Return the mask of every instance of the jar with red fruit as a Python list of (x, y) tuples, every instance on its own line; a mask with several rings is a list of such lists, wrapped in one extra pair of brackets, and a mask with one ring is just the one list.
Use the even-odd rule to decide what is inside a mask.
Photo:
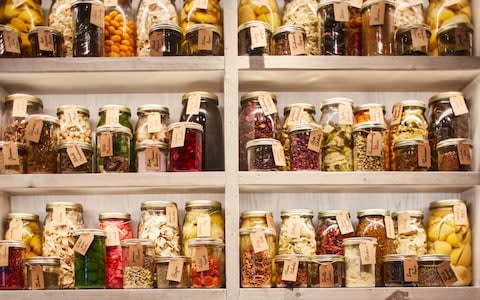
[(202, 171), (202, 141), (203, 127), (199, 124), (191, 122), (177, 122), (169, 125), (168, 128), (170, 158), (169, 163), (169, 172), (185, 172)]
[(325, 210), (318, 213), (319, 224), (316, 233), (316, 254), (319, 255), (331, 254), (334, 255), (344, 255), (343, 238), (354, 237), (353, 228), (350, 228), (352, 232), (349, 232), (342, 227), (341, 231), (338, 220), (338, 216), (342, 214), (346, 216), (346, 220), (349, 221), (351, 217), (347, 211), (339, 210)]
[(213, 238), (196, 238), (190, 240), (188, 244), (192, 261), (191, 272), (192, 288), (221, 288), (224, 284), (224, 244), (222, 240)]
[(24, 289), (24, 274), (25, 252), (25, 246), (22, 241), (4, 240), (0, 240), (0, 255), (2, 259), (0, 259), (0, 289)]

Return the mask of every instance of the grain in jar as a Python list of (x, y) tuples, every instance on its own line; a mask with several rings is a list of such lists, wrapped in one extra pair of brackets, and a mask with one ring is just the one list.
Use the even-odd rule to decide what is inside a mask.
[(172, 256), (168, 257), (155, 257), (156, 269), (156, 288), (162, 289), (187, 288), (191, 287), (191, 260), (189, 257), (181, 256)]
[[(75, 278), (75, 289), (84, 289), (105, 288), (105, 264), (106, 248), (105, 243), (106, 233), (105, 231), (93, 228), (78, 229), (74, 234), (75, 242), (74, 250)], [(86, 243), (86, 246), (82, 247), (82, 243)]]
[(90, 114), (88, 108), (78, 105), (62, 105), (57, 108), (57, 116), (59, 120), (60, 124), (60, 130), (59, 143), (66, 142), (73, 142), (92, 143), (92, 132), (89, 121)]
[(26, 247), (25, 257), (28, 258), (42, 255), (42, 244), (39, 217), (38, 215), (29, 213), (19, 213), (9, 212), (4, 219), (4, 239), (22, 241)]
[(14, 28), (0, 24), (0, 58), (17, 58), (22, 56), (21, 49), (21, 42), (20, 33)]
[[(26, 289), (55, 290), (60, 289), (59, 273), (60, 273), (60, 257), (47, 257), (37, 256), (35, 257), (27, 258), (25, 262), (26, 276)], [(43, 282), (43, 286), (38, 282)]]
[(462, 23), (457, 23), (449, 24), (439, 28), (437, 34), (437, 38), (438, 56), (473, 56), (473, 26), (469, 23)]
[(469, 139), (457, 138), (451, 139), (444, 140), (436, 144), (437, 163), (437, 167), (439, 171), (471, 171), (473, 163), (473, 141)]
[(189, 252), (189, 256), (192, 260), (191, 271), (192, 288), (220, 288), (224, 286), (225, 282), (225, 261), (224, 244), (221, 239), (211, 238), (195, 238), (188, 241)]
[(431, 35), (430, 28), (426, 24), (421, 23), (419, 24), (413, 24), (407, 27), (404, 27), (397, 30), (395, 38), (396, 44), (396, 55), (413, 56), (424, 56), (428, 55), (428, 40)]
[(446, 263), (450, 265), (450, 258), (448, 255), (434, 254), (424, 255), (418, 257), (418, 270), (419, 276), (418, 287), (444, 287), (445, 285), (441, 276), (438, 270), (442, 263)]
[(278, 171), (286, 165), (284, 157), (283, 149), (280, 141), (274, 139), (264, 138), (262, 139), (255, 139), (247, 142), (246, 146), (247, 154), (248, 167), (248, 171)]
[(413, 254), (419, 256), (426, 254), (427, 250), (427, 237), (423, 222), (424, 215), (422, 211), (412, 210), (408, 210), (404, 211), (397, 211), (392, 213), (392, 218), (394, 222), (396, 236), (394, 241), (395, 251), (398, 254)]
[(154, 246), (152, 240), (140, 239), (129, 239), (121, 241), (121, 245), (123, 253), (123, 289), (150, 289), (154, 287), (155, 260)]
[(26, 148), (24, 144), (16, 143), (14, 142), (0, 141), (0, 174), (22, 174), (25, 172), (26, 154)]
[(274, 31), (280, 26), (281, 22), (280, 14), (280, 10), (276, 0), (243, 0), (239, 1), (238, 8), (238, 27), (247, 22), (256, 20), (264, 22), (268, 24)]
[(25, 250), (25, 246), (22, 241), (4, 240), (0, 240), (0, 246), (5, 249), (6, 255), (4, 264), (0, 268), (0, 290), (20, 290), (25, 288), (24, 277)]
[(52, 28), (44, 26), (38, 26), (31, 30), (28, 35), (28, 38), (30, 42), (32, 51), (32, 57), (63, 57), (64, 52), (63, 47), (63, 42), (64, 44), (62, 33)]
[[(344, 239), (343, 243), (345, 252), (345, 287), (375, 287), (375, 279), (376, 275), (375, 260), (372, 256), (376, 246), (377, 246), (377, 242), (376, 238), (366, 237), (353, 237)], [(362, 244), (368, 250), (362, 255), (360, 248)], [(368, 251), (369, 248), (372, 251)]]
[(2, 141), (7, 141), (26, 144), (25, 133), (27, 117), (30, 115), (43, 113), (43, 103), (41, 99), (32, 95), (16, 93), (14, 94), (7, 95), (3, 104), (2, 115)]
[(131, 143), (132, 135), (131, 130), (122, 126), (114, 126), (104, 125), (97, 128), (96, 166), (98, 173), (126, 173), (129, 171), (129, 167), (131, 156)]
[(306, 55), (305, 45), (306, 35), (305, 29), (299, 25), (283, 25), (278, 28), (273, 34), (273, 55), (290, 56), (297, 56)]
[(167, 172), (167, 166), (168, 146), (169, 145), (163, 142), (147, 140), (136, 144), (135, 150), (136, 154), (136, 169), (138, 173), (145, 172)]
[(149, 55), (152, 56), (180, 56), (182, 51), (181, 48), (182, 43), (183, 35), (179, 26), (170, 24), (158, 24), (151, 27), (149, 31), (149, 44), (151, 45)]
[(364, 123), (353, 126), (353, 155), (354, 171), (385, 171), (386, 142), (386, 128), (384, 124), (380, 123), (365, 122)]
[(299, 123), (290, 127), (289, 132), (290, 149), (291, 167), (291, 171), (314, 170), (321, 171), (321, 146), (323, 133), (319, 125)]
[(102, 57), (104, 53), (104, 18), (105, 8), (103, 2), (96, 0), (77, 0), (72, 2), (71, 6), (73, 22), (73, 57)]
[(93, 173), (94, 169), (93, 160), (93, 149), (92, 145), (88, 143), (72, 142), (64, 142), (57, 147), (58, 159), (58, 164), (57, 173)]
[(223, 37), (222, 32), (218, 30), (217, 26), (209, 24), (198, 24), (192, 26), (186, 31), (185, 36), (183, 48), (183, 54), (187, 56), (219, 56), (223, 55)]
[(313, 211), (309, 209), (286, 209), (281, 211), (282, 224), (280, 228), (278, 246), (278, 254), (297, 254), (309, 256), (314, 255), (316, 250), (315, 233), (315, 229), (313, 225)]
[(320, 55), (348, 55), (347, 50), (350, 44), (348, 38), (352, 36), (349, 33), (349, 21), (350, 23), (349, 8), (350, 4), (348, 1), (336, 0), (320, 0), (319, 3), (318, 15), (319, 23), (319, 35)]
[(249, 211), (245, 211), (241, 213), (240, 218), (240, 229), (253, 228), (259, 228), (270, 229), (276, 231), (272, 212), (268, 211), (258, 210), (253, 210)]
[(203, 146), (203, 126), (197, 123), (191, 122), (177, 122), (169, 125), (167, 129), (169, 137), (169, 172), (193, 172), (202, 171), (203, 158), (202, 144)]
[(109, 57), (123, 57), (136, 56), (136, 34), (135, 21), (131, 2), (133, 0), (115, 0), (106, 3), (105, 7), (104, 28), (104, 56)]
[[(275, 264), (275, 287), (280, 288), (304, 288), (308, 287), (309, 271), (309, 257), (305, 255), (293, 254), (286, 254), (282, 255), (277, 255), (274, 260)], [(298, 264), (298, 267), (295, 266)], [(297, 270), (295, 273), (295, 269)]]
[(392, 154), (393, 158), (391, 168), (394, 171), (428, 171), (431, 165), (431, 149), (428, 143), (428, 140), (416, 138), (410, 139), (400, 139), (396, 141), (393, 145), (393, 152)]
[(180, 25), (185, 35), (189, 29), (196, 25), (200, 24), (211, 25), (215, 26), (217, 31), (221, 33), (223, 32), (223, 19), (222, 10), (219, 0), (209, 0), (205, 1), (199, 0), (185, 0), (182, 8), (180, 14)]
[(282, 20), (282, 25), (299, 25), (303, 27), (306, 33), (305, 48), (306, 55), (319, 55), (320, 53), (318, 42), (319, 42), (318, 21), (317, 15), (318, 5), (317, 0), (309, 0), (305, 1), (301, 0), (287, 0), (285, 3)]
[(395, 16), (395, 2), (390, 0), (368, 0), (363, 3), (362, 10), (362, 56), (377, 56), (394, 55), (395, 41), (394, 37), (395, 33), (394, 14)]
[(341, 210), (326, 210), (322, 211), (319, 211), (318, 216), (319, 223), (316, 232), (316, 255), (344, 255), (343, 239), (352, 237), (354, 232), (353, 226), (349, 228), (343, 224), (341, 228), (338, 219), (343, 217), (343, 219), (351, 224), (350, 215), (347, 211)]
[(70, 8), (71, 0), (53, 0), (50, 7), (48, 17), (48, 26), (58, 31), (62, 34), (64, 42), (63, 47), (63, 54), (60, 56), (72, 57), (73, 53), (73, 23), (72, 12)]
[(53, 116), (41, 114), (31, 115), (27, 118), (27, 125), (25, 131), (25, 138), (27, 141), (27, 152), (26, 173), (30, 174), (55, 173), (57, 172), (57, 154), (56, 150), (58, 145), (60, 125), (58, 119)]
[(328, 287), (336, 288), (345, 287), (345, 260), (344, 256), (338, 255), (316, 255), (311, 257), (311, 261), (309, 264), (309, 287), (316, 288), (330, 288)]
[(383, 274), (385, 286), (388, 287), (412, 287), (417, 286), (418, 278), (418, 270), (417, 259), (415, 254), (392, 254), (390, 255), (385, 255), (382, 259), (383, 264), (384, 268), (384, 274)]
[(249, 21), (238, 27), (238, 55), (244, 55), (257, 56), (268, 55), (273, 52), (272, 45), (272, 27), (266, 23), (261, 21)]

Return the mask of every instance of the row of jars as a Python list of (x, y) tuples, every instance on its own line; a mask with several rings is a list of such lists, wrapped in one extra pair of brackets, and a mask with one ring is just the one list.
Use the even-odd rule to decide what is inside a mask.
[(429, 170), (452, 171), (472, 171), (472, 142), (471, 138), (470, 101), (460, 92), (445, 92), (432, 96), (428, 102), (428, 123), (425, 115), (427, 106), (421, 100), (405, 100), (393, 105), (391, 121), (387, 120), (385, 105), (372, 103), (354, 106), (354, 101), (348, 98), (340, 97), (326, 99), (321, 102), (321, 117), (318, 124), (315, 119), (316, 110), (314, 105), (306, 103), (296, 103), (288, 105), (284, 108), (284, 120), (282, 126), (277, 109), (277, 100), (274, 94), (261, 91), (244, 94), (240, 99), (241, 109), (239, 115), (239, 158), (240, 170), (295, 170), (352, 171), (422, 171)]
[[(472, 280), (472, 234), (465, 201), (461, 200), (440, 200), (431, 202), (427, 230), (424, 229), (423, 212), (414, 210), (398, 211), (391, 214), (387, 209), (368, 209), (357, 211), (358, 225), (354, 230), (348, 211), (336, 210), (320, 211), (318, 215), (319, 223), (316, 231), (313, 224), (313, 211), (308, 209), (290, 209), (281, 211), (282, 224), (277, 238), (271, 212), (265, 211), (247, 211), (242, 214), (240, 234), (241, 276), (242, 287), (262, 287), (273, 284), (276, 277), (277, 287), (282, 274), (282, 267), (278, 265), (275, 273), (274, 261), (283, 262), (293, 257), (305, 262), (321, 258), (325, 259), (340, 256), (342, 260), (334, 260), (329, 262), (343, 261), (345, 255), (347, 287), (359, 287), (382, 286), (391, 280), (391, 276), (398, 276), (398, 269), (392, 271), (387, 265), (391, 262), (400, 262), (407, 257), (430, 260), (432, 255), (442, 255), (440, 262), (449, 261), (456, 278), (451, 284), (459, 286), (469, 285)], [(362, 238), (375, 244), (368, 263), (360, 259), (359, 245)], [(290, 287), (302, 287), (308, 285), (306, 276), (301, 286), (296, 286), (294, 281)], [(349, 271), (349, 264), (354, 265)], [(270, 276), (265, 277), (267, 271)], [(459, 212), (464, 217), (459, 217)]]
[(96, 135), (96, 147), (94, 152), (92, 132), (89, 121), (90, 113), (87, 107), (76, 105), (64, 105), (57, 108), (57, 117), (43, 115), (43, 102), (37, 97), (24, 94), (7, 95), (4, 105), (2, 124), (2, 152), (10, 154), (3, 156), (2, 173), (92, 173), (96, 168), (97, 172), (125, 172), (137, 170), (143, 172), (186, 171), (211, 171), (224, 169), (223, 133), (221, 116), (218, 106), (218, 98), (215, 94), (207, 92), (191, 92), (182, 96), (183, 107), (179, 122), (170, 124), (170, 116), (168, 107), (157, 104), (146, 104), (137, 108), (138, 120), (134, 129), (130, 121), (131, 111), (128, 107), (120, 105), (107, 105), (100, 107)]
[[(224, 233), (224, 221), (222, 215), (220, 202), (209, 200), (192, 200), (185, 203), (185, 217), (181, 231), (178, 222), (178, 211), (175, 203), (163, 201), (149, 201), (141, 203), (141, 217), (137, 232), (138, 239), (133, 239), (134, 235), (131, 225), (131, 217), (129, 213), (121, 212), (106, 212), (99, 214), (99, 229), (84, 229), (83, 210), (81, 204), (66, 202), (47, 203), (47, 213), (41, 234), (38, 215), (27, 213), (9, 213), (5, 219), (5, 239), (22, 245), (22, 264), (24, 257), (40, 264), (56, 256), (58, 271), (57, 288), (151, 288), (155, 286), (154, 274), (157, 273), (157, 287), (162, 288), (172, 287), (217, 288), (224, 285), (224, 257), (223, 253)], [(183, 262), (183, 276), (176, 275), (172, 281), (165, 277), (172, 269), (165, 269), (172, 260), (174, 264)], [(0, 288), (9, 289), (23, 288), (23, 279), (21, 284), (7, 278)], [(77, 238), (90, 233), (89, 238), (94, 240), (86, 252), (80, 247), (83, 242), (92, 242), (81, 240), (77, 246)], [(133, 246), (142, 249), (141, 253), (131, 253)], [(181, 271), (182, 265), (174, 265), (173, 270)], [(11, 256), (13, 264), (20, 263), (15, 256)], [(142, 261), (137, 261), (131, 256), (140, 257)], [(155, 268), (155, 261), (162, 266)], [(90, 260), (96, 262), (84, 264)], [(198, 262), (206, 257), (206, 261)]]

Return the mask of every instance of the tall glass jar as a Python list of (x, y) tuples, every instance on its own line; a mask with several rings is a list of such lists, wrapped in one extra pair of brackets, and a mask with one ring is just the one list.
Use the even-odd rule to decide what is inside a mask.
[(306, 33), (305, 47), (306, 55), (320, 55), (319, 45), (318, 18), (317, 19), (318, 4), (317, 0), (286, 0), (283, 13), (282, 24), (285, 25), (299, 25), (303, 27)]
[(68, 57), (72, 57), (73, 53), (73, 21), (72, 12), (70, 8), (71, 4), (71, 0), (54, 0), (51, 4), (49, 11), (48, 18), (48, 26), (62, 33), (64, 39), (63, 56)]
[[(220, 5), (220, 1), (218, 0), (199, 1), (193, 0), (184, 0), (184, 3), (180, 13), (180, 25), (184, 34), (192, 27), (198, 24), (207, 24), (214, 25), (221, 34), (223, 31), (223, 22), (222, 9)], [(204, 7), (203, 4), (207, 4)]]
[(313, 149), (309, 148), (309, 144), (315, 131), (321, 131), (320, 126), (315, 124), (304, 124), (300, 123), (290, 127), (289, 134), (290, 147), (291, 167), (291, 171), (314, 170), (321, 171), (321, 140), (318, 140), (318, 149)]
[(282, 224), (280, 228), (278, 246), (278, 254), (297, 254), (309, 256), (314, 255), (316, 250), (315, 233), (315, 229), (313, 225), (313, 211), (309, 209), (286, 209), (281, 211)]
[(427, 251), (427, 237), (423, 222), (424, 215), (422, 211), (414, 210), (408, 210), (406, 211), (397, 211), (392, 213), (392, 217), (394, 222), (396, 237), (394, 243), (396, 254), (414, 254), (417, 256), (425, 255)]
[(221, 288), (225, 283), (225, 263), (224, 244), (221, 239), (211, 238), (195, 238), (188, 241), (189, 255), (192, 261), (191, 272), (192, 288)]
[(16, 29), (9, 26), (0, 24), (0, 58), (15, 58), (22, 57), (21, 48), (21, 43), (20, 32)]
[[(181, 256), (173, 256), (169, 257), (155, 257), (156, 267), (156, 288), (162, 289), (189, 288), (191, 285), (191, 260), (189, 257)], [(179, 277), (171, 278), (173, 273), (169, 271), (171, 264), (177, 262), (179, 265), (175, 265), (174, 274)]]
[(166, 172), (167, 170), (168, 144), (162, 142), (156, 141), (150, 141), (146, 140), (146, 141), (136, 144), (135, 150), (136, 154), (136, 169), (138, 173), (145, 172)]
[(138, 238), (150, 240), (153, 242), (155, 250), (155, 255), (164, 257), (171, 256), (179, 256), (181, 251), (180, 236), (180, 230), (178, 222), (178, 216), (177, 207), (174, 202), (160, 201), (147, 201), (141, 203), (141, 217), (138, 226)]
[(347, 39), (354, 36), (349, 32), (351, 19), (349, 15), (349, 8), (350, 4), (348, 1), (338, 0), (320, 0), (319, 3), (318, 15), (319, 23), (319, 31), (320, 39), (319, 37), (320, 53), (322, 55), (348, 55), (348, 49), (352, 42)]
[(245, 211), (241, 213), (240, 218), (240, 229), (258, 228), (265, 229), (270, 229), (276, 233), (275, 225), (272, 212), (268, 211), (258, 210), (251, 210), (249, 211)]
[(154, 284), (155, 264), (155, 254), (153, 242), (151, 240), (139, 239), (128, 239), (121, 242), (123, 254), (122, 253), (123, 261), (123, 289), (146, 289), (153, 288)]
[[(26, 173), (30, 174), (41, 173), (57, 173), (57, 154), (56, 150), (58, 145), (58, 141), (60, 126), (59, 122), (57, 118), (49, 115), (42, 115), (30, 115), (27, 119), (26, 135), (25, 137), (27, 141), (27, 154)], [(32, 128), (32, 137), (27, 137), (27, 132), (29, 127)]]
[(434, 254), (424, 255), (418, 257), (418, 274), (419, 278), (418, 285), (420, 287), (444, 287), (445, 285), (440, 275), (437, 270), (439, 265), (445, 262), (450, 264), (450, 258), (448, 255)]
[(136, 34), (134, 14), (131, 4), (132, 0), (117, 0), (105, 5), (104, 32), (104, 56), (109, 57), (119, 57), (136, 56)]
[[(93, 173), (94, 169), (93, 156), (93, 148), (90, 143), (72, 142), (64, 142), (57, 147), (58, 158), (57, 161), (57, 173)], [(82, 161), (81, 155), (84, 155), (85, 159)]]
[(43, 289), (36, 285), (35, 289), (54, 290), (60, 289), (60, 257), (47, 257), (37, 256), (35, 257), (27, 258), (25, 262), (26, 270), (26, 289), (33, 289), (35, 284), (33, 282), (36, 278), (36, 276), (41, 276), (43, 279)]
[(73, 57), (102, 57), (104, 53), (104, 19), (103, 17), (105, 8), (102, 1), (97, 0), (77, 0), (72, 2), (71, 8), (72, 10), (73, 26)]
[[(14, 142), (0, 141), (0, 174), (25, 174), (26, 154), (26, 148), (24, 144)], [(4, 158), (4, 151), (8, 151), (8, 157)], [(16, 155), (19, 158), (16, 161)]]
[(74, 251), (73, 249), (75, 242), (73, 235), (76, 230), (83, 228), (84, 224), (83, 219), (83, 210), (81, 205), (77, 203), (65, 202), (53, 202), (47, 204), (46, 210), (47, 214), (43, 226), (43, 234), (42, 238), (43, 244), (43, 255), (49, 257), (53, 256), (60, 257), (60, 287), (63, 289), (70, 289), (74, 288)]
[(22, 241), (0, 240), (0, 245), (7, 248), (8, 253), (7, 264), (0, 267), (0, 290), (13, 289), (21, 290), (25, 288), (24, 277), (25, 250), (25, 246)]
[(26, 142), (25, 138), (26, 120), (29, 115), (36, 114), (43, 114), (43, 104), (41, 98), (26, 94), (11, 94), (5, 97), (2, 113), (2, 140), (25, 144)]
[(346, 214), (350, 219), (350, 215), (347, 211), (339, 210), (325, 210), (318, 213), (319, 224), (315, 235), (316, 239), (316, 254), (321, 255), (329, 254), (332, 255), (344, 255), (343, 239), (348, 238), (354, 236), (353, 232), (349, 233), (342, 233), (337, 220), (337, 216), (341, 214)]
[[(260, 228), (248, 228), (240, 229), (240, 272), (241, 288), (267, 288), (272, 287), (274, 265), (273, 261), (276, 253), (276, 246), (275, 248), (276, 237), (275, 232), (270, 229)], [(258, 239), (265, 240), (267, 243), (258, 242)]]
[(320, 121), (323, 130), (322, 155), (322, 171), (353, 171), (353, 141), (352, 136), (353, 114), (352, 110), (353, 100), (346, 98), (340, 97), (338, 98), (332, 98), (322, 101), (321, 108), (322, 115)]
[[(180, 118), (180, 122), (192, 122), (200, 124), (203, 128), (202, 147), (202, 171), (224, 171), (223, 124), (218, 105), (218, 96), (209, 92), (199, 91), (195, 91), (182, 95), (182, 104), (183, 106)], [(198, 111), (189, 111), (188, 107), (195, 106), (195, 102), (200, 100)]]
[[(275, 286), (278, 288), (304, 288), (308, 287), (309, 273), (309, 266), (310, 260), (309, 256), (297, 254), (285, 254), (283, 255), (277, 255), (274, 260), (275, 262)], [(297, 277), (293, 281), (293, 277), (288, 280), (283, 277), (284, 269), (290, 268), (289, 271), (291, 270), (291, 265), (287, 265), (289, 261), (298, 261), (298, 268), (297, 272), (294, 277)]]
[(169, 113), (169, 108), (163, 105), (157, 104), (146, 104), (138, 107), (137, 112), (138, 120), (135, 127), (135, 137), (136, 143), (140, 143), (149, 140), (156, 141), (167, 142), (167, 126), (168, 128), (170, 114)]
[(69, 142), (73, 142), (92, 143), (92, 131), (90, 126), (89, 119), (90, 114), (88, 108), (78, 105), (62, 105), (57, 108), (57, 116), (59, 120), (60, 124), (60, 129), (59, 144), (65, 141)]
[(112, 126), (104, 125), (97, 128), (97, 143), (96, 152), (97, 162), (96, 164), (98, 173), (126, 173), (129, 171), (129, 167), (131, 155), (131, 143), (132, 135), (130, 129), (120, 126)]
[(246, 147), (247, 151), (248, 171), (279, 171), (284, 165), (282, 161), (277, 161), (275, 157), (274, 152), (275, 147), (280, 148), (280, 152), (282, 147), (281, 142), (275, 139), (264, 138), (260, 139), (255, 139), (247, 142)]
[(11, 212), (6, 215), (4, 222), (4, 238), (7, 240), (12, 240), (23, 241), (26, 247), (25, 257), (27, 258), (42, 255), (42, 243), (41, 239), (40, 230), (39, 216), (35, 214), (27, 213), (15, 213)]
[(316, 288), (324, 287), (321, 281), (322, 281), (321, 266), (330, 264), (333, 269), (333, 276), (331, 284), (331, 287), (340, 288), (345, 286), (345, 260), (344, 256), (340, 255), (313, 255), (309, 267), (309, 287)]
[(384, 286), (383, 275), (383, 270), (382, 257), (386, 255), (395, 253), (394, 243), (394, 239), (387, 237), (387, 233), (385, 217), (390, 216), (390, 211), (383, 209), (366, 209), (357, 211), (357, 216), (359, 220), (355, 235), (361, 237), (372, 237), (376, 239), (378, 244), (376, 248), (375, 280), (375, 286)]
[[(362, 10), (362, 21), (363, 25), (362, 30), (362, 56), (375, 56), (394, 55), (395, 41), (395, 23), (394, 19), (395, 11), (395, 2), (391, 0), (368, 0), (363, 3)], [(382, 15), (381, 10), (385, 10)], [(382, 21), (381, 16), (385, 16)]]
[(247, 155), (246, 145), (248, 141), (261, 138), (269, 138), (278, 139), (280, 136), (280, 132), (281, 126), (276, 107), (276, 96), (269, 92), (258, 91), (242, 95), (240, 102), (241, 108), (239, 115), (239, 162), (240, 170), (244, 171), (248, 170)]
[(80, 238), (88, 240), (90, 235), (94, 237), (84, 254), (77, 251), (75, 251), (74, 259), (75, 263), (75, 288), (82, 289), (105, 288), (105, 264), (106, 248), (105, 243), (106, 235), (105, 231), (91, 228), (93, 229), (79, 229), (74, 234), (76, 244)]
[(239, 2), (238, 11), (238, 27), (249, 21), (261, 21), (266, 23), (275, 31), (279, 27), (281, 23), (280, 10), (276, 0), (270, 0), (266, 1), (258, 0), (248, 0)]
[(393, 145), (391, 168), (394, 171), (427, 171), (431, 162), (428, 161), (428, 157), (431, 156), (430, 152), (431, 152), (428, 146), (428, 140), (424, 139), (420, 139), (399, 139)]
[(440, 171), (472, 171), (472, 167), (473, 163), (472, 159), (473, 157), (473, 141), (469, 139), (457, 138), (440, 141), (436, 146), (436, 153), (438, 162), (437, 165), (437, 169)]
[[(203, 128), (200, 124), (192, 122), (177, 122), (170, 124), (168, 127), (169, 143), (170, 154), (169, 152), (169, 172), (191, 172), (202, 171), (202, 158), (203, 154), (202, 147), (202, 140)], [(183, 135), (180, 133), (184, 132)]]
[(345, 252), (345, 287), (375, 287), (376, 269), (376, 264), (366, 264), (362, 263), (360, 248), (361, 243), (372, 243), (375, 248), (377, 246), (377, 242), (376, 238), (366, 237), (353, 237), (344, 239), (343, 243)]
[(383, 123), (365, 122), (364, 123), (353, 126), (353, 155), (354, 171), (385, 171), (386, 144), (387, 138), (386, 128)]
[(428, 238), (428, 254), (442, 254), (450, 256), (451, 264), (458, 280), (454, 285), (459, 286), (467, 286), (471, 284), (472, 280), (472, 232), (471, 223), (468, 217), (468, 214), (464, 216), (466, 220), (458, 220), (455, 216), (455, 211), (461, 211), (461, 207), (465, 207), (466, 203), (465, 200), (455, 199), (449, 200), (439, 200), (430, 203), (430, 216), (428, 220), (427, 234)]

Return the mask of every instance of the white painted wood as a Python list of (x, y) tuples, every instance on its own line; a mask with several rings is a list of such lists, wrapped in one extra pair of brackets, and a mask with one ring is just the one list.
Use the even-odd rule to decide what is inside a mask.
[(461, 195), (462, 199), (463, 199), (469, 202), (469, 214), (472, 225), (473, 238), (473, 242), (472, 246), (476, 255), (473, 256), (473, 285), (479, 287), (480, 285), (480, 275), (478, 271), (480, 268), (480, 258), (478, 254), (478, 250), (480, 247), (480, 238), (478, 234), (475, 234), (475, 232), (479, 232), (480, 228), (480, 220), (478, 216), (480, 216), (480, 206), (479, 202), (480, 196), (480, 187), (478, 186), (473, 188), (466, 191)]

